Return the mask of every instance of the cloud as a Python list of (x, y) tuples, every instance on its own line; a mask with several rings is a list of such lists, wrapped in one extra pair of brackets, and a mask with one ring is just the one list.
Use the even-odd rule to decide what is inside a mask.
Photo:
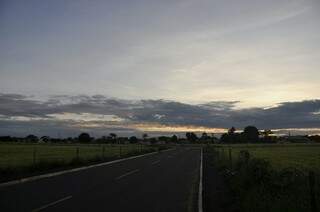
[(88, 96), (84, 95), (74, 96), (52, 96), (45, 100), (37, 100), (33, 97), (16, 94), (0, 94), (0, 126), (1, 134), (27, 134), (34, 130), (43, 134), (51, 134), (55, 135), (59, 132), (73, 135), (82, 131), (88, 131), (100, 134), (105, 134), (109, 131), (115, 131), (119, 133), (129, 134), (144, 131), (175, 131), (180, 132), (188, 129), (192, 130), (196, 129), (210, 131), (210, 129), (218, 131), (231, 126), (242, 128), (248, 125), (255, 125), (259, 128), (315, 128), (320, 127), (320, 100), (312, 100), (296, 102), (284, 102), (270, 108), (256, 108), (236, 109), (237, 101), (213, 101), (203, 104), (188, 104), (175, 101), (161, 100), (127, 100), (111, 98), (100, 95)]

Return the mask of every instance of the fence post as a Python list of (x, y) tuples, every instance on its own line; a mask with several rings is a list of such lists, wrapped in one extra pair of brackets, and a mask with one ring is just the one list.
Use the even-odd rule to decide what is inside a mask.
[(232, 169), (232, 150), (229, 146), (229, 156), (230, 166)]
[(312, 171), (310, 171), (309, 174), (309, 181), (310, 191), (310, 195), (311, 199), (310, 197), (311, 203), (310, 201), (311, 207), (311, 212), (317, 212), (317, 206), (315, 194), (315, 173)]
[(35, 167), (36, 161), (36, 147), (34, 147), (33, 150), (33, 164)]

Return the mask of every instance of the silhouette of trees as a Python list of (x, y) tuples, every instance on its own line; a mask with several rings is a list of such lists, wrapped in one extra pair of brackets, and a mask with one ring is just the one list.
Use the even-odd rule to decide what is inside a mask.
[(138, 143), (138, 140), (136, 136), (132, 136), (129, 138), (129, 142), (132, 144)]
[(142, 136), (144, 141), (146, 141), (148, 137), (148, 134), (146, 133), (145, 132)]
[(91, 140), (91, 138), (89, 134), (87, 133), (81, 133), (78, 137), (78, 141), (81, 143), (89, 143)]
[(186, 135), (187, 140), (193, 143), (194, 141), (195, 143), (198, 139), (197, 135), (195, 133), (191, 132), (187, 132)]
[(245, 127), (243, 132), (243, 136), (246, 141), (246, 142), (251, 143), (255, 143), (259, 141), (259, 133), (258, 129), (254, 126), (249, 126)]
[(235, 127), (231, 127), (228, 131), (228, 132), (222, 135), (220, 139), (221, 143), (255, 143), (259, 141), (259, 133), (258, 129), (254, 126), (248, 126), (246, 127), (245, 127), (243, 132), (241, 133), (237, 133)]
[(204, 141), (208, 140), (209, 138), (208, 134), (205, 132), (203, 132), (200, 139)]
[(232, 126), (228, 131), (229, 136), (230, 135), (235, 134), (236, 130), (236, 128)]
[(114, 133), (110, 133), (109, 135), (112, 141), (112, 143), (116, 143), (117, 141), (117, 135)]
[(236, 133), (236, 129), (235, 127), (231, 127), (228, 131), (228, 132), (223, 134), (220, 139), (222, 143), (239, 143), (241, 142), (240, 135), (241, 134)]
[(173, 135), (170, 140), (171, 142), (176, 143), (178, 142), (178, 137), (175, 135)]
[(274, 134), (270, 129), (266, 129), (262, 132), (261, 133), (264, 137), (268, 137), (272, 134)]
[(38, 137), (32, 134), (31, 134), (27, 136), (26, 136), (25, 140), (27, 141), (25, 142), (32, 142), (30, 143), (38, 142), (39, 141)]

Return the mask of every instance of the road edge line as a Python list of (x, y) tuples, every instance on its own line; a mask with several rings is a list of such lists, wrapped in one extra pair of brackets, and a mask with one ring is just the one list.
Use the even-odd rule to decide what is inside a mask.
[(198, 212), (203, 212), (203, 149), (201, 148), (200, 165), (200, 176), (199, 183), (198, 200)]
[[(156, 152), (153, 152), (141, 155), (134, 156), (106, 162), (96, 164), (87, 166), (80, 167), (62, 171), (45, 174), (24, 178), (19, 179), (2, 183), (0, 183), (0, 188), (13, 185), (20, 184), (37, 180), (41, 179), (48, 178), (65, 174), (84, 170), (97, 167), (108, 165), (121, 162), (124, 161), (142, 157), (159, 153), (160, 152), (154, 151)], [(175, 148), (170, 148), (172, 149), (169, 149), (161, 151), (162, 152), (173, 150)]]

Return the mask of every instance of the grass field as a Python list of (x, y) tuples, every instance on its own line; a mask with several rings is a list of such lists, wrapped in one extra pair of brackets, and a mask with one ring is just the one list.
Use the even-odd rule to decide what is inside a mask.
[(153, 148), (147, 146), (135, 144), (129, 145), (84, 145), (65, 145), (43, 144), (21, 144), (17, 143), (13, 144), (0, 144), (0, 169), (11, 168), (18, 168), (31, 166), (36, 164), (40, 162), (44, 162), (48, 163), (53, 162), (58, 162), (69, 163), (75, 159), (79, 159), (84, 161), (93, 159), (98, 157), (101, 158), (114, 158), (126, 156), (126, 155), (140, 152), (144, 152)]
[(223, 148), (219, 151), (223, 151), (227, 154), (229, 154), (228, 149), (231, 148), (232, 150), (232, 159), (236, 161), (239, 156), (239, 152), (242, 150), (248, 150), (252, 157), (265, 159), (269, 161), (274, 169), (279, 170), (289, 167), (293, 167), (298, 169), (302, 171), (310, 171), (308, 170), (320, 171), (320, 144), (272, 144), (268, 145), (250, 144), (237, 144), (233, 145), (218, 145)]

